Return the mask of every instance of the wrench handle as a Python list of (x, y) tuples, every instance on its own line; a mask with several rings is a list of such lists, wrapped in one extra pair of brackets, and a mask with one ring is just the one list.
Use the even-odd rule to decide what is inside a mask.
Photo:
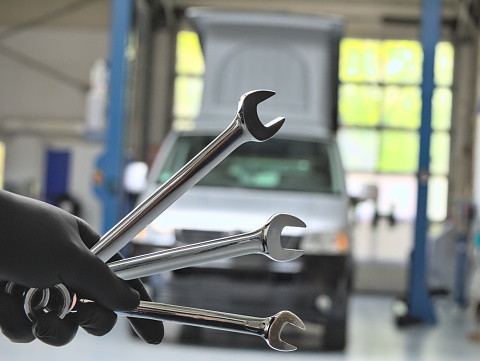
[(125, 280), (129, 280), (144, 277), (166, 271), (171, 271), (214, 261), (241, 256), (254, 253), (264, 253), (264, 246), (262, 242), (263, 231), (261, 229), (256, 231), (210, 241), (202, 242), (194, 244), (161, 251), (113, 262), (107, 264), (117, 276)]
[(113, 227), (91, 248), (92, 252), (105, 262), (118, 252), (142, 230), (162, 213), (182, 195), (200, 180), (234, 150), (240, 145), (255, 138), (243, 130), (241, 118), (237, 115), (231, 124), (216, 138), (199, 153), (153, 193)]
[(193, 308), (175, 305), (171, 305), (145, 301), (141, 301), (139, 306), (135, 310), (124, 312), (117, 312), (117, 314), (137, 318), (142, 318), (163, 321), (168, 321), (188, 325), (254, 335), (260, 336), (266, 339), (268, 336), (269, 327), (273, 317), (260, 318), (220, 312)]

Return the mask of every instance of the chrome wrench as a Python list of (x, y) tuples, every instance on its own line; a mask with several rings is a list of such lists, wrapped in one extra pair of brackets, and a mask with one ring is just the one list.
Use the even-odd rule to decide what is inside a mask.
[(278, 132), (286, 119), (280, 116), (264, 126), (258, 117), (257, 110), (257, 105), (275, 94), (274, 92), (266, 90), (256, 90), (244, 94), (239, 101), (237, 113), (234, 119), (227, 128), (198, 154), (161, 186), (148, 198), (133, 210), (109, 231), (92, 247), (91, 251), (105, 262), (119, 251), (141, 231), (189, 189), (193, 186), (240, 145), (250, 141), (261, 142), (269, 139)]
[[(276, 214), (269, 219), (265, 225), (254, 231), (242, 234), (175, 248), (113, 262), (107, 264), (117, 276), (125, 280), (129, 280), (144, 277), (162, 272), (175, 270), (214, 261), (251, 254), (262, 254), (273, 260), (281, 262), (293, 260), (303, 255), (303, 250), (284, 249), (281, 242), (281, 232), (286, 226), (299, 227), (305, 227), (304, 222), (293, 216), (286, 214)], [(54, 288), (61, 293), (62, 302), (58, 303), (60, 297), (56, 297), (58, 309), (54, 312), (62, 319), (73, 307), (72, 303), (77, 297), (72, 297), (66, 288), (58, 287)], [(25, 295), (24, 308), (28, 317), (33, 320), (37, 311), (42, 308), (53, 310), (53, 307), (42, 303), (40, 308), (32, 306), (36, 292), (30, 291)]]
[(303, 254), (303, 250), (289, 249), (284, 249), (281, 242), (281, 233), (284, 227), (290, 226), (295, 227), (305, 227), (304, 222), (293, 216), (286, 214), (276, 214), (269, 219), (265, 225), (252, 232), (242, 234), (175, 248), (113, 262), (107, 264), (119, 277), (127, 280), (144, 277), (162, 272), (175, 270), (214, 261), (256, 253), (265, 255), (271, 259), (280, 262), (294, 260)]
[(270, 317), (264, 318), (253, 317), (186, 307), (142, 301), (135, 310), (127, 312), (116, 312), (119, 314), (131, 317), (145, 318), (155, 320), (176, 322), (182, 324), (216, 329), (259, 336), (265, 339), (268, 345), (272, 348), (279, 351), (295, 351), (296, 347), (283, 341), (280, 336), (283, 329), (288, 323), (305, 331), (305, 325), (298, 316), (288, 311), (282, 311)]
[[(261, 318), (193, 308), (145, 301), (141, 301), (138, 307), (134, 310), (123, 312), (115, 311), (117, 314), (129, 317), (149, 319), (159, 321), (169, 321), (188, 325), (215, 329), (259, 336), (265, 339), (268, 345), (272, 348), (279, 351), (295, 351), (296, 347), (283, 341), (280, 337), (281, 332), (286, 325), (290, 324), (299, 328), (305, 331), (305, 326), (299, 317), (289, 311), (282, 311), (270, 317)], [(92, 302), (92, 301), (80, 298), (80, 302)], [(40, 289), (29, 289), (34, 293)], [(57, 288), (66, 288), (62, 284)], [(65, 292), (62, 290), (58, 289), (59, 292)]]

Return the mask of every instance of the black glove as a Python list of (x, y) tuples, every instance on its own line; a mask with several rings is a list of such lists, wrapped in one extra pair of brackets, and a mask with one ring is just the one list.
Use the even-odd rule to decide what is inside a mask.
[[(113, 311), (124, 311), (131, 310), (138, 306), (140, 298), (144, 300), (150, 300), (147, 292), (139, 280), (126, 282), (117, 277), (104, 263), (88, 250), (101, 238), (86, 222), (58, 208), (45, 203), (0, 190), (0, 283), (1, 288), (8, 280), (25, 287), (46, 288), (62, 283), (86, 297), (95, 301), (95, 303), (77, 303), (77, 313), (70, 313), (62, 320), (50, 313), (40, 315), (33, 324), (28, 320), (23, 309), (23, 303), (11, 295), (0, 292), (0, 329), (12, 342), (30, 342), (36, 338), (48, 344), (58, 346), (65, 345), (73, 339), (80, 325), (89, 333), (98, 336), (108, 333), (116, 323), (116, 315)], [(137, 319), (130, 319), (132, 325), (142, 339), (149, 343), (159, 344), (163, 337), (163, 323), (156, 321)], [(121, 255), (116, 255), (113, 259), (120, 259)]]

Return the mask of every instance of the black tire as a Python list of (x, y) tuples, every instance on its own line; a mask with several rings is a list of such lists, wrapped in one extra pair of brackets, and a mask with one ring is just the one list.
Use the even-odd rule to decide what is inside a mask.
[(347, 279), (342, 280), (338, 286), (336, 297), (334, 297), (334, 302), (338, 308), (330, 318), (327, 318), (324, 328), (325, 331), (323, 339), (323, 347), (325, 351), (342, 351), (345, 349), (347, 341), (347, 332), (348, 306), (350, 293), (352, 274), (349, 272)]
[(182, 343), (197, 345), (202, 343), (202, 334), (203, 336), (202, 330), (200, 327), (184, 325), (181, 328), (180, 332), (179, 341)]
[(326, 351), (342, 351), (346, 348), (347, 330), (346, 324), (347, 326), (346, 318), (341, 319), (329, 320), (325, 327), (325, 332), (323, 338), (323, 349)]

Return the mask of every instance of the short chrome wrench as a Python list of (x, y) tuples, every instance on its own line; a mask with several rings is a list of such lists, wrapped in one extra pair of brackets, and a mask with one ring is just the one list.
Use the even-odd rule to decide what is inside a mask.
[(305, 227), (304, 223), (296, 217), (286, 214), (276, 214), (269, 219), (265, 225), (252, 232), (242, 234), (175, 248), (113, 262), (107, 264), (119, 277), (127, 280), (144, 277), (162, 272), (175, 270), (214, 261), (256, 253), (265, 255), (273, 260), (281, 262), (296, 259), (303, 254), (303, 250), (289, 249), (284, 249), (281, 242), (281, 233), (284, 227), (290, 226), (297, 227)]
[(206, 310), (197, 309), (193, 308), (142, 301), (135, 310), (127, 312), (116, 312), (119, 314), (131, 317), (145, 318), (155, 320), (176, 322), (182, 324), (216, 329), (259, 336), (265, 339), (268, 345), (272, 348), (279, 351), (295, 351), (296, 347), (283, 341), (280, 337), (281, 332), (286, 325), (290, 324), (299, 328), (305, 330), (305, 326), (299, 317), (288, 311), (282, 311), (270, 317), (264, 318), (260, 318)]

